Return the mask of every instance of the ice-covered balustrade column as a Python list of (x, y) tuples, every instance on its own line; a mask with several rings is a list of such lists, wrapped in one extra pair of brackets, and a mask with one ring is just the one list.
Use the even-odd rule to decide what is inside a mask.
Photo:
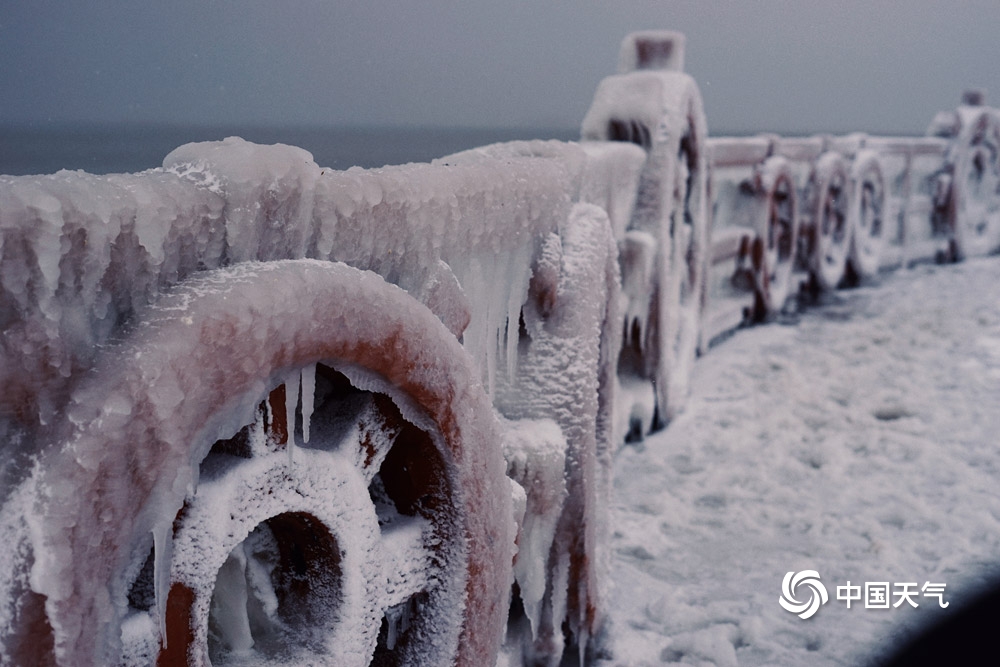
[[(983, 91), (969, 91), (963, 98), (963, 105), (950, 114), (940, 114), (928, 131), (953, 139), (945, 159), (944, 171), (947, 175), (939, 179), (940, 222), (938, 231), (949, 240), (947, 254), (952, 259), (958, 260), (968, 257), (988, 254), (1000, 248), (1000, 153), (1000, 111), (983, 105), (985, 101)], [(949, 128), (942, 121), (941, 116), (952, 119)]]
[[(498, 389), (496, 401), (501, 413), (516, 421), (507, 436), (508, 472), (527, 487), (527, 504), (521, 544), (528, 558), (541, 556), (547, 569), (539, 572), (537, 562), (519, 561), (515, 571), (532, 633), (531, 651), (539, 657), (561, 654), (565, 620), (584, 654), (590, 637), (599, 630), (602, 620), (604, 557), (609, 460), (603, 456), (607, 444), (597, 440), (608, 435), (600, 426), (607, 422), (614, 398), (602, 381), (609, 361), (604, 342), (610, 337), (616, 355), (618, 275), (614, 265), (617, 255), (606, 212), (591, 204), (577, 204), (543, 251), (524, 309), (520, 359), (515, 372)], [(530, 422), (534, 435), (526, 438), (524, 430)], [(562, 479), (567, 493), (564, 505)]]
[(709, 217), (706, 150), (707, 130), (700, 93), (693, 79), (682, 71), (684, 36), (671, 31), (633, 33), (622, 44), (618, 75), (607, 77), (600, 84), (581, 128), (584, 140), (634, 143), (645, 151), (647, 157), (638, 182), (632, 215), (620, 243), (622, 254), (622, 279), (628, 300), (625, 345), (638, 350), (626, 371), (652, 387), (653, 403), (635, 413), (650, 415), (643, 431), (663, 424), (686, 396), (687, 367), (699, 343), (707, 254)]

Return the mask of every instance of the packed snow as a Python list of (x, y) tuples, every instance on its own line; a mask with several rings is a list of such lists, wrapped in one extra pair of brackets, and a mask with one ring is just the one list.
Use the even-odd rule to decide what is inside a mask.
[[(699, 665), (858, 665), (882, 655), (923, 626), (962, 606), (976, 586), (995, 573), (1000, 545), (1000, 466), (997, 451), (1000, 416), (1000, 262), (992, 256), (958, 265), (918, 267), (881, 276), (877, 286), (837, 292), (798, 319), (741, 331), (714, 348), (695, 365), (692, 397), (686, 411), (665, 430), (617, 453), (614, 468), (612, 609), (605, 664), (638, 666), (675, 663)], [(944, 611), (935, 597), (915, 596), (918, 608), (867, 609), (856, 601), (849, 610), (835, 589), (849, 582), (946, 583)], [(829, 592), (829, 602), (805, 621), (778, 606), (784, 574), (815, 569)], [(798, 597), (807, 597), (809, 589), (799, 586)]]

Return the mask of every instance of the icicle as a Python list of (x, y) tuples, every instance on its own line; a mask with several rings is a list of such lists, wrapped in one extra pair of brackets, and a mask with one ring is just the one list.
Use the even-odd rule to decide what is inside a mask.
[(263, 401), (263, 415), (265, 420), (265, 424), (274, 424), (274, 420), (275, 416), (272, 407), (271, 402), (269, 398)]
[(170, 564), (172, 560), (172, 540), (173, 526), (171, 521), (162, 521), (153, 526), (154, 552), (154, 593), (161, 643), (163, 647), (167, 647), (166, 620), (166, 610), (170, 579)]
[(272, 625), (279, 627), (281, 622), (278, 616), (279, 603), (272, 576), (275, 564), (280, 558), (276, 541), (271, 531), (266, 524), (261, 524), (247, 539), (243, 544), (243, 549), (246, 556), (246, 579), (249, 592), (260, 606), (260, 609)]
[(394, 649), (399, 632), (398, 628), (402, 612), (399, 606), (389, 608), (386, 612), (387, 630), (386, 647), (390, 650)]
[(521, 600), (534, 637), (538, 635), (548, 570), (546, 566), (565, 499), (566, 440), (559, 426), (551, 420), (520, 420), (505, 423), (504, 454), (507, 461), (507, 475), (526, 495), (517, 558), (514, 564), (514, 576), (520, 588)]
[(295, 429), (295, 415), (298, 402), (299, 393), (300, 375), (299, 370), (291, 373), (286, 377), (285, 384), (285, 403), (287, 431), (287, 442), (286, 447), (288, 454), (288, 464), (291, 469), (293, 462), (293, 452), (295, 441), (294, 435)]
[[(496, 353), (499, 345), (498, 336), (498, 328), (495, 321), (497, 308), (495, 306), (495, 294), (485, 292), (484, 296), (486, 304), (486, 311), (484, 319), (485, 329), (483, 333), (485, 340), (485, 360), (487, 375), (487, 389), (490, 396), (495, 396), (496, 362)], [(494, 257), (494, 262), (485, 268), (484, 274), (489, 276), (484, 286), (484, 292), (495, 285), (497, 261)]]
[(463, 339), (464, 345), (481, 370), (485, 388), (490, 396), (494, 393), (498, 371), (511, 377), (516, 373), (521, 305), (525, 302), (531, 275), (530, 264), (532, 248), (526, 247), (500, 251), (490, 257), (474, 257), (456, 261), (450, 265), (470, 306), (471, 320), (464, 332)]
[[(508, 289), (506, 309), (506, 348), (505, 353), (507, 364), (507, 375), (512, 381), (515, 376), (517, 368), (517, 358), (520, 326), (519, 328), (521, 306), (523, 302), (522, 293), (522, 276), (517, 273), (519, 268), (518, 261), (509, 262), (508, 274), (506, 282)], [(523, 290), (526, 292), (527, 287), (525, 283)], [(523, 266), (529, 266), (528, 261)]]
[(214, 624), (223, 644), (235, 653), (245, 653), (250, 651), (254, 645), (254, 640), (251, 632), (247, 607), (248, 595), (246, 572), (247, 560), (242, 543), (235, 547), (218, 572), (211, 602), (211, 620)]
[[(569, 555), (565, 553), (559, 556), (556, 564), (552, 571), (552, 592), (550, 600), (552, 619), (566, 618), (569, 582)], [(553, 637), (553, 641), (556, 645), (560, 654), (564, 646), (564, 640), (561, 633), (557, 630)]]
[[(585, 667), (586, 650), (590, 636), (585, 613), (581, 610), (576, 614), (576, 618), (569, 618), (570, 630), (575, 634), (577, 641), (577, 646), (580, 663), (580, 667)], [(585, 600), (589, 598), (586, 581), (584, 578), (576, 583), (578, 599)]]
[(655, 280), (657, 243), (653, 236), (645, 232), (632, 230), (627, 233), (622, 250), (623, 275), (622, 282), (622, 290), (628, 299), (625, 320), (625, 328), (624, 334), (626, 341), (638, 340), (644, 355), (650, 354), (646, 347), (645, 334), (647, 326), (647, 316), (652, 306), (652, 300), (655, 294)]
[(302, 369), (301, 374), (301, 393), (302, 415), (303, 443), (308, 443), (310, 438), (310, 422), (314, 407), (316, 367), (313, 363)]
[(410, 600), (386, 609), (386, 616), (387, 626), (386, 649), (393, 650), (400, 636), (408, 630), (410, 624), (411, 608)]

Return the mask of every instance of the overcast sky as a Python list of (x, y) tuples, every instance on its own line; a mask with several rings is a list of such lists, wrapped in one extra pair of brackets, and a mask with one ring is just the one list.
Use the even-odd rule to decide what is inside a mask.
[(577, 127), (601, 78), (614, 72), (620, 40), (630, 29), (674, 28), (687, 33), (687, 69), (701, 86), (711, 131), (851, 131), (922, 133), (936, 110), (954, 107), (964, 87), (985, 87), (1000, 102), (1000, 1), (859, 0), (690, 1), (423, 0), (291, 1), (241, 0), (101, 1), (0, 0), (0, 124), (84, 121), (195, 123), (199, 124), (386, 125)]

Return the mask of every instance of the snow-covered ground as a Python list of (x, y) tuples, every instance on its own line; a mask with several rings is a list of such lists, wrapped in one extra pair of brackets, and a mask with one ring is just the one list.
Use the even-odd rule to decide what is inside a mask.
[[(777, 323), (739, 332), (696, 363), (691, 404), (666, 430), (620, 452), (615, 463), (610, 649), (612, 664), (785, 665), (858, 665), (882, 654), (917, 629), (953, 613), (998, 566), (1000, 554), (1000, 259), (992, 257), (952, 266), (923, 266), (883, 276), (878, 285), (837, 293), (793, 323)], [(945, 583), (946, 610), (918, 591), (912, 598), (919, 608), (866, 609), (861, 600), (848, 607), (836, 592), (849, 581), (864, 590), (864, 582), (890, 582), (895, 605), (900, 583)], [(829, 592), (829, 601), (806, 621), (778, 606), (784, 574), (815, 569)], [(805, 583), (794, 591), (800, 602), (810, 598)]]

